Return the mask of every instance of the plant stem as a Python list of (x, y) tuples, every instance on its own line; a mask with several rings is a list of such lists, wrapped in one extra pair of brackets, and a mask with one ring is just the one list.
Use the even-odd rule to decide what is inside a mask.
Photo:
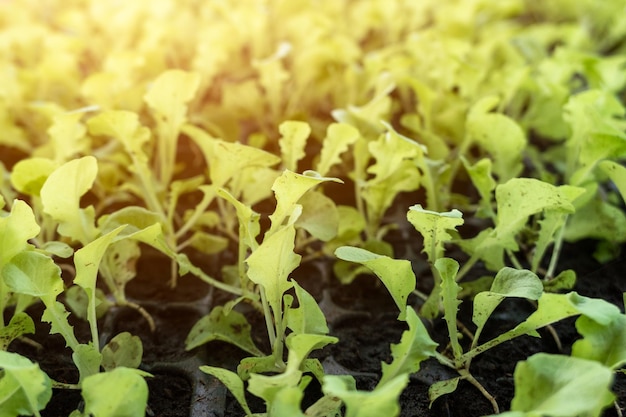
[(130, 301), (124, 299), (122, 300), (116, 300), (116, 304), (121, 307), (127, 307), (131, 308), (135, 310), (148, 322), (151, 333), (156, 330), (156, 326), (153, 317), (140, 305)]
[(509, 250), (506, 250), (507, 256), (508, 254), (509, 259), (515, 268), (519, 270), (524, 269), (523, 267), (513, 252)]
[(482, 384), (475, 379), (467, 369), (458, 369), (460, 375), (469, 382), (480, 391), (485, 398), (490, 402), (494, 410), (495, 414), (499, 414), (500, 412), (499, 407), (494, 397), (486, 390)]
[(240, 296), (244, 294), (241, 288), (238, 288), (217, 280), (211, 277), (199, 268), (194, 265), (189, 264), (188, 268), (191, 273), (202, 280), (211, 285), (215, 287), (235, 295)]
[(264, 315), (265, 320), (268, 333), (268, 337), (270, 342), (270, 346), (274, 347), (276, 339), (276, 336), (273, 319), (271, 310), (268, 303), (264, 288), (261, 286), (259, 286)]
[[(206, 210), (213, 200), (215, 194), (209, 195), (208, 191), (201, 190), (204, 191), (204, 195), (202, 199), (199, 204), (195, 208), (193, 214), (189, 217), (186, 223), (179, 229), (178, 229), (174, 235), (176, 239), (180, 239), (186, 232), (190, 230), (200, 217)], [(172, 219), (169, 220), (172, 222)]]
[(457, 274), (455, 279), (458, 283), (465, 276), (478, 260), (478, 258), (476, 255), (472, 255), (468, 261), (466, 261)]
[(551, 257), (548, 269), (545, 274), (544, 279), (549, 280), (553, 278), (554, 272), (556, 268), (560, 254), (562, 246), (565, 229), (567, 221), (567, 216), (563, 225), (559, 230), (557, 238), (555, 239), (554, 248)]

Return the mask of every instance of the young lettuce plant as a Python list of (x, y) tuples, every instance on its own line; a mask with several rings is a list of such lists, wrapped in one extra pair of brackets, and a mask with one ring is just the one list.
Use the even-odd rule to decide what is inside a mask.
[[(309, 170), (301, 175), (286, 169), (275, 181), (272, 188), (276, 198), (276, 208), (270, 216), (270, 225), (260, 244), (255, 240), (259, 230), (258, 215), (223, 189), (219, 193), (236, 207), (240, 222), (239, 232), (241, 253), (250, 253), (245, 260), (245, 276), (256, 292), (265, 320), (271, 352), (267, 357), (252, 343), (249, 334), (250, 327), (241, 314), (231, 308), (242, 299), (233, 300), (225, 306), (214, 309), (210, 315), (200, 320), (192, 329), (186, 341), (187, 350), (212, 340), (226, 340), (255, 355), (242, 360), (236, 373), (227, 369), (205, 366), (200, 369), (219, 379), (229, 388), (247, 414), (252, 415), (244, 396), (245, 380), (249, 392), (265, 400), (268, 411), (285, 407), (285, 402), (294, 406), (302, 398), (302, 392), (311, 379), (305, 372), (311, 372), (319, 381), (323, 380), (323, 370), (318, 360), (308, 358), (311, 351), (337, 341), (334, 337), (329, 336), (325, 318), (314, 298), (289, 277), (300, 264), (301, 256), (295, 253), (296, 226), (303, 209), (301, 202), (306, 193), (311, 192), (314, 187), (328, 181), (339, 181)], [(293, 307), (294, 298), (289, 291), (294, 291), (299, 307)], [(330, 401), (337, 410), (340, 403)]]
[[(434, 383), (429, 390), (431, 403), (441, 396), (453, 392), (461, 380), (466, 380), (476, 387), (491, 403), (495, 412), (499, 413), (499, 406), (494, 398), (471, 373), (470, 368), (473, 358), (500, 344), (523, 335), (539, 336), (537, 330), (568, 317), (579, 315), (582, 322), (590, 321), (611, 325), (615, 307), (604, 301), (580, 296), (574, 292), (563, 294), (544, 293), (542, 281), (531, 271), (505, 267), (496, 274), (489, 291), (480, 292), (474, 296), (472, 321), (476, 327), (470, 346), (465, 352), (461, 344), (457, 322), (457, 312), (460, 302), (459, 296), (461, 289), (455, 280), (460, 266), (457, 262), (448, 258), (440, 258), (435, 263), (441, 282), (440, 298), (448, 331), (450, 351), (446, 354), (441, 352), (436, 352), (432, 355), (442, 364), (449, 367), (459, 373), (458, 377)], [(409, 262), (404, 267), (396, 260), (354, 247), (343, 247), (336, 251), (337, 257), (364, 265), (377, 275), (385, 285), (396, 302), (406, 299), (415, 283), (415, 277)], [(488, 319), (496, 308), (504, 299), (509, 297), (522, 298), (538, 301), (538, 307), (528, 318), (514, 328), (484, 342), (479, 339)], [(614, 361), (617, 367), (621, 363), (621, 359)], [(597, 342), (599, 335), (595, 335), (591, 338)], [(603, 396), (603, 407), (607, 397)], [(608, 334), (616, 334), (613, 330)], [(601, 387), (609, 386), (603, 383)], [(553, 366), (546, 362), (546, 366)]]
[[(143, 201), (146, 209), (158, 218), (171, 259), (171, 285), (175, 285), (178, 274), (177, 266), (183, 274), (189, 271), (203, 280), (226, 291), (240, 294), (240, 290), (215, 280), (185, 259), (183, 267), (179, 263), (181, 250), (190, 245), (209, 254), (218, 253), (229, 245), (226, 237), (204, 231), (203, 224), (215, 225), (219, 223), (217, 214), (207, 211), (216, 196), (215, 191), (224, 184), (207, 185), (202, 175), (176, 180), (176, 149), (180, 134), (191, 132), (190, 137), (201, 136), (205, 138), (210, 136), (199, 129), (187, 125), (186, 120), (187, 103), (192, 99), (199, 84), (198, 74), (175, 70), (168, 70), (159, 76), (144, 97), (157, 123), (155, 149), (149, 149), (151, 131), (141, 123), (137, 113), (120, 110), (107, 110), (87, 120), (87, 127), (90, 135), (112, 138), (122, 145), (124, 153), (120, 158), (130, 158), (132, 179), (124, 182), (122, 188)], [(179, 202), (184, 195), (200, 190), (202, 199), (189, 212), (179, 213)], [(211, 170), (215, 166), (234, 168), (220, 159), (220, 164), (211, 164)], [(229, 152), (219, 149), (218, 155), (225, 158)], [(245, 167), (246, 160), (242, 160), (235, 167)], [(263, 152), (250, 147), (259, 153)]]
[[(76, 270), (75, 284), (79, 286), (86, 292), (88, 300), (87, 313), (91, 336), (91, 341), (82, 344), (76, 337), (68, 318), (69, 314), (62, 303), (56, 299), (65, 290), (60, 269), (48, 255), (34, 250), (23, 251), (12, 257), (2, 270), (3, 277), (8, 288), (15, 293), (34, 297), (43, 303), (45, 307), (42, 320), (51, 324), (51, 334), (60, 334), (72, 352), (72, 358), (79, 372), (79, 381), (75, 384), (52, 383), (58, 387), (80, 389), (86, 402), (85, 414), (72, 414), (88, 416), (92, 407), (99, 408), (98, 403), (110, 402), (113, 395), (118, 399), (106, 409), (114, 410), (122, 406), (115, 404), (124, 402), (127, 395), (139, 401), (136, 406), (144, 410), (147, 400), (147, 386), (143, 378), (150, 375), (135, 369), (141, 362), (142, 348), (140, 339), (123, 332), (116, 336), (101, 349), (97, 325), (96, 309), (98, 302), (96, 295), (96, 282), (99, 264), (107, 248), (124, 228), (120, 227), (98, 238), (76, 251), (74, 258)], [(103, 391), (98, 385), (108, 386), (108, 391)], [(110, 372), (100, 375), (102, 368)], [(126, 367), (128, 371), (112, 371)], [(114, 349), (108, 346), (116, 344)], [(127, 392), (131, 387), (133, 391)]]
[[(4, 269), (14, 257), (24, 252), (36, 250), (28, 241), (38, 235), (39, 229), (32, 211), (26, 203), (20, 200), (14, 200), (9, 213), (3, 213), (0, 217), (0, 291), (0, 308), (3, 318), (0, 322), (0, 369), (2, 373), (0, 380), (2, 391), (7, 393), (0, 401), (0, 406), (7, 416), (30, 415), (40, 416), (39, 411), (43, 409), (50, 399), (52, 394), (52, 385), (49, 377), (41, 370), (37, 364), (18, 354), (12, 353), (6, 351), (12, 341), (26, 334), (34, 334), (35, 328), (32, 318), (23, 310), (35, 300), (32, 296), (13, 293), (10, 286), (5, 283)], [(4, 322), (9, 307), (14, 307), (9, 323)]]
[[(584, 189), (567, 185), (555, 186), (543, 181), (531, 178), (514, 178), (496, 186), (491, 178), (489, 160), (483, 160), (471, 167), (467, 167), (473, 182), (482, 196), (481, 209), (494, 221), (495, 227), (486, 228), (473, 238), (455, 241), (470, 257), (457, 277), (460, 280), (478, 260), (482, 260), (490, 270), (497, 271), (505, 266), (505, 256), (516, 268), (521, 269), (522, 265), (515, 255), (519, 251), (523, 236), (530, 236), (525, 243), (529, 254), (527, 261), (532, 271), (539, 274), (541, 261), (550, 245), (554, 244), (551, 258), (545, 274), (545, 280), (549, 281), (555, 278), (555, 271), (562, 242), (564, 229), (569, 215), (575, 212), (577, 199), (583, 195)], [(492, 208), (494, 204), (491, 200), (491, 190), (495, 190), (495, 213)]]
[[(615, 397), (611, 390), (614, 375), (626, 362), (626, 353), (624, 339), (626, 332), (626, 316), (615, 306), (605, 302), (593, 315), (583, 314), (576, 321), (576, 327), (582, 338), (573, 343), (571, 357), (563, 355), (536, 354), (517, 365), (514, 375), (516, 389), (510, 412), (499, 414), (509, 417), (532, 415), (579, 415), (600, 416)], [(619, 415), (619, 405), (614, 403)]]

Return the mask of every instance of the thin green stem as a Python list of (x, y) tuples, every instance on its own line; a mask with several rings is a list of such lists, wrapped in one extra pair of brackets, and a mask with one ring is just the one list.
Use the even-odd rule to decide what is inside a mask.
[(468, 261), (466, 261), (457, 274), (455, 280), (458, 282), (462, 281), (461, 280), (470, 270), (479, 259), (477, 255), (472, 255)]
[(545, 275), (544, 279), (549, 280), (553, 278), (554, 274), (558, 261), (562, 247), (563, 240), (566, 226), (567, 222), (567, 217), (564, 223), (560, 229), (557, 237), (555, 240), (554, 246), (551, 257), (549, 265)]
[(260, 290), (261, 299), (265, 321), (268, 333), (268, 337), (273, 350), (275, 345), (276, 339), (276, 334), (271, 309), (267, 300), (264, 288), (259, 286)]
[(523, 267), (515, 255), (511, 250), (506, 250), (507, 255), (509, 259), (515, 268), (520, 270), (524, 268)]
[(482, 394), (491, 404), (496, 415), (500, 413), (499, 407), (494, 397), (485, 389), (483, 385), (479, 383), (467, 369), (458, 370), (462, 377), (472, 384), (475, 387), (479, 390)]

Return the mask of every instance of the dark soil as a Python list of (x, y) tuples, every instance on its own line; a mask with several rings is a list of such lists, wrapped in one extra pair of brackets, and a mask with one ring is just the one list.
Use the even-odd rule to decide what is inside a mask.
[[(122, 331), (128, 331), (141, 337), (144, 345), (144, 358), (141, 367), (155, 376), (147, 380), (150, 390), (149, 406), (146, 415), (160, 417), (243, 416), (241, 408), (222, 384), (197, 370), (200, 365), (222, 366), (234, 370), (246, 353), (224, 342), (213, 342), (187, 353), (184, 348), (185, 338), (194, 323), (214, 305), (225, 301), (226, 295), (217, 292), (211, 296), (204, 284), (181, 280), (172, 301), (167, 299), (166, 285), (151, 285), (153, 294), (160, 294), (156, 301), (137, 301), (156, 319), (157, 331), (152, 333), (141, 315), (129, 308), (116, 308), (99, 324), (105, 340)], [(376, 385), (381, 373), (381, 363), (391, 361), (390, 344), (398, 342), (407, 325), (397, 320), (397, 308), (383, 285), (372, 276), (359, 276), (351, 284), (343, 286), (337, 283), (329, 272), (330, 262), (321, 262), (298, 269), (294, 274), (304, 287), (316, 297), (329, 320), (330, 333), (339, 338), (339, 342), (314, 353), (329, 373), (354, 375), (359, 390), (372, 390)], [(507, 410), (514, 394), (513, 372), (517, 363), (538, 352), (569, 353), (572, 343), (579, 337), (574, 326), (574, 318), (553, 325), (562, 345), (561, 352), (551, 332), (541, 330), (541, 338), (523, 337), (500, 345), (480, 355), (472, 362), (471, 373), (494, 396), (501, 410)], [(491, 405), (473, 385), (462, 381), (455, 392), (439, 398), (429, 408), (428, 387), (434, 382), (456, 376), (453, 372), (431, 359), (423, 362), (420, 371), (412, 376), (400, 399), (402, 417), (465, 417), (484, 416), (494, 413)], [(606, 299), (622, 308), (622, 293), (626, 291), (626, 255), (602, 266), (591, 257), (595, 243), (590, 240), (564, 246), (559, 269), (576, 269), (578, 278), (575, 290), (581, 295)], [(71, 360), (71, 354), (58, 335), (48, 335), (49, 326), (39, 322), (36, 334), (30, 338), (43, 346), (39, 349), (23, 341), (15, 341), (9, 348), (36, 361), (55, 380), (72, 383), (77, 382), (77, 372)], [(514, 326), (534, 310), (527, 301), (508, 299), (493, 314), (483, 334), (486, 340)], [(42, 417), (65, 416), (81, 405), (80, 392), (71, 390), (56, 390)], [(169, 268), (162, 263), (151, 262), (141, 267), (142, 273), (151, 272), (150, 276), (141, 275), (134, 285), (136, 290), (143, 285), (167, 282)], [(262, 349), (268, 350), (262, 317), (249, 308), (241, 310), (254, 324), (254, 339)], [(445, 348), (447, 331), (442, 319), (425, 323), (435, 341)], [(617, 373), (614, 388), (619, 407), (626, 408), (626, 377)], [(303, 409), (322, 395), (318, 381), (313, 381), (306, 392)], [(459, 321), (471, 329), (471, 303), (467, 301), (460, 304)], [(80, 341), (87, 341), (89, 333), (86, 324), (74, 319), (75, 330)], [(248, 394), (248, 400), (253, 412), (265, 412), (262, 400)], [(28, 311), (37, 324), (42, 310), (41, 306), (32, 306)], [(611, 406), (602, 417), (617, 417), (618, 413)], [(418, 301), (409, 299), (413, 306)]]

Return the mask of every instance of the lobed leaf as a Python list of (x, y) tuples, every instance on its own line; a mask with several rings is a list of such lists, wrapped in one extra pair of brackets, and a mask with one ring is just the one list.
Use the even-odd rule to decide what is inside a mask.
[(322, 148), (319, 161), (315, 170), (323, 176), (327, 175), (332, 167), (337, 164), (341, 163), (340, 155), (347, 151), (349, 145), (353, 144), (361, 137), (359, 131), (354, 127), (345, 123), (332, 123), (328, 126), (326, 136), (322, 143)]
[(457, 319), (458, 307), (461, 303), (459, 296), (461, 289), (456, 282), (456, 278), (459, 268), (458, 262), (449, 258), (439, 258), (435, 263), (435, 267), (441, 279), (441, 301), (443, 305), (444, 317), (447, 325), (450, 342), (454, 355), (455, 359), (461, 356), (462, 349), (459, 343), (459, 339), (457, 327)]
[(295, 232), (295, 227), (291, 225), (282, 228), (265, 238), (256, 250), (247, 258), (246, 262), (248, 266), (248, 276), (254, 283), (263, 287), (270, 305), (274, 314), (281, 314), (281, 307), (283, 294), (294, 285), (288, 281), (290, 273), (300, 265), (301, 256), (293, 252), (294, 248)]
[(325, 394), (334, 396), (340, 398), (344, 403), (346, 408), (345, 417), (379, 417), (381, 416), (392, 417), (398, 416), (400, 412), (399, 397), (406, 386), (408, 382), (408, 374), (402, 374), (382, 385), (378, 386), (371, 392), (356, 390), (354, 383), (354, 379), (350, 376), (342, 376), (328, 375), (324, 377), (322, 389)]
[(587, 316), (582, 316), (577, 319), (576, 324), (576, 328), (583, 338), (575, 341), (572, 347), (572, 356), (596, 361), (616, 371), (626, 363), (626, 316), (616, 309), (609, 322), (605, 323), (600, 323), (593, 319)]
[(302, 159), (305, 155), (305, 150), (306, 142), (311, 132), (311, 129), (308, 123), (299, 121), (285, 121), (279, 125), (279, 131), (282, 136), (279, 140), (279, 144), (281, 151), (283, 166), (290, 171), (297, 171), (298, 161)]
[(377, 385), (381, 386), (398, 376), (404, 374), (410, 374), (418, 372), (422, 361), (435, 355), (436, 351), (437, 343), (432, 340), (427, 330), (413, 308), (407, 306), (405, 314), (406, 320), (409, 327), (402, 335), (400, 342), (391, 346), (392, 363), (382, 363), (382, 376)]
[[(211, 136), (205, 131), (190, 125), (185, 125), (183, 130), (200, 148), (206, 160), (209, 171), (209, 177), (213, 185), (218, 189), (226, 186), (229, 181), (234, 178), (240, 176), (247, 170), (256, 170), (273, 166), (280, 162), (280, 158), (272, 154), (261, 149), (235, 142), (227, 142)], [(238, 191), (232, 185), (228, 188), (238, 197)]]
[(245, 398), (245, 389), (243, 380), (235, 373), (229, 370), (223, 368), (204, 365), (198, 368), (203, 372), (208, 374), (220, 380), (228, 389), (235, 398), (246, 414), (246, 416), (250, 416), (252, 414)]
[(31, 317), (26, 312), (19, 312), (14, 314), (9, 323), (0, 329), (0, 351), (6, 351), (11, 342), (25, 334), (34, 334), (35, 330), (35, 326)]
[(225, 314), (223, 306), (216, 306), (211, 311), (209, 315), (205, 316), (196, 322), (190, 331), (185, 341), (185, 349), (190, 350), (214, 340), (220, 340), (234, 345), (256, 356), (263, 356), (263, 352), (258, 349), (252, 340), (251, 335), (251, 326), (243, 315), (237, 311), (231, 310)]
[(405, 320), (406, 308), (408, 296), (415, 289), (416, 283), (416, 279), (411, 264), (408, 260), (404, 260), (394, 259), (387, 256), (377, 254), (361, 248), (343, 246), (336, 249), (335, 255), (340, 259), (361, 264), (365, 266), (378, 276), (390, 293), (400, 311), (399, 320)]
[(621, 195), (623, 200), (626, 201), (626, 167), (617, 163), (612, 161), (607, 160), (599, 163), (599, 167), (613, 182), (619, 191)]
[(342, 182), (340, 179), (323, 177), (314, 171), (306, 171), (302, 174), (297, 173), (286, 170), (277, 178), (272, 187), (276, 198), (277, 203), (274, 213), (269, 216), (271, 223), (270, 230), (266, 233), (269, 235), (276, 232), (283, 224), (285, 220), (293, 214), (299, 201), (305, 193), (317, 185), (327, 181)]
[(522, 168), (521, 160), (527, 140), (522, 128), (511, 118), (503, 114), (490, 112), (498, 103), (499, 99), (493, 95), (482, 99), (475, 103), (469, 111), (466, 123), (466, 129), (469, 140), (478, 144), (490, 154), (492, 158), (494, 171), (499, 177), (502, 183), (518, 175)]
[(422, 205), (418, 204), (410, 207), (407, 217), (414, 227), (424, 237), (424, 246), (423, 251), (427, 253), (429, 261), (432, 263), (443, 256), (444, 249), (444, 245), (453, 239), (448, 231), (453, 230), (464, 223), (461, 212), (455, 209), (451, 211), (442, 213), (422, 209)]
[(301, 287), (297, 282), (293, 281), (293, 284), (299, 305), (297, 308), (290, 307), (286, 313), (287, 325), (294, 333), (301, 334), (301, 333), (327, 335), (329, 331), (324, 314), (317, 303), (314, 297)]

